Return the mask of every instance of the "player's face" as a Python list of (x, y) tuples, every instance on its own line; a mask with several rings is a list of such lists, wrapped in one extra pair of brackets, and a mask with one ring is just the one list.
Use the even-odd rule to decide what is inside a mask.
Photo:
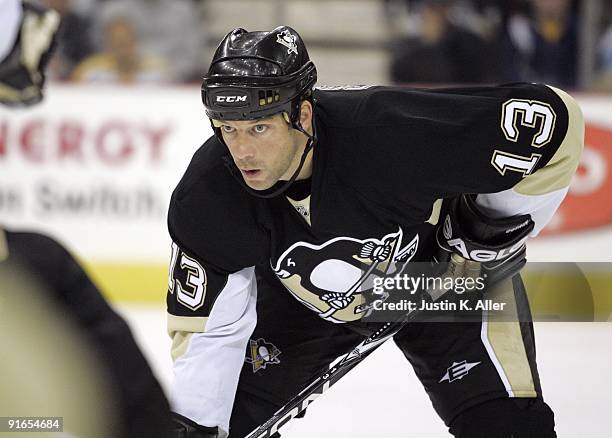
[[(282, 114), (278, 114), (268, 118), (244, 121), (222, 121), (220, 127), (223, 138), (246, 184), (256, 190), (266, 190), (273, 186), (278, 180), (289, 180), (297, 168), (307, 139), (305, 135), (294, 129), (287, 123)], [(310, 176), (311, 169), (309, 161), (301, 172), (299, 178), (304, 178)]]

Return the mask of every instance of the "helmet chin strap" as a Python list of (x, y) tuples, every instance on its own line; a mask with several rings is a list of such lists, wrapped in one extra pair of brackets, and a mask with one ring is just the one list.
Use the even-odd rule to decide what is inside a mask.
[(268, 199), (276, 197), (284, 193), (297, 178), (306, 160), (308, 154), (316, 144), (317, 140), (314, 115), (313, 114), (312, 121), (313, 135), (309, 134), (301, 125), (298, 119), (297, 123), (292, 123), (293, 128), (301, 132), (308, 137), (307, 143), (306, 144), (298, 167), (289, 180), (277, 189), (271, 192), (270, 189), (258, 191), (253, 189), (246, 184), (243, 178), (233, 160), (230, 156), (223, 157), (224, 164), (228, 169), (231, 174), (247, 192), (254, 196), (261, 198)]

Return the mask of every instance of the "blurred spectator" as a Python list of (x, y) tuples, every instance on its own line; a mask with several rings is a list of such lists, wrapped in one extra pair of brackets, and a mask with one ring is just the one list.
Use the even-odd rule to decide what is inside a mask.
[(135, 26), (143, 52), (165, 60), (171, 80), (182, 81), (199, 80), (205, 65), (204, 52), (206, 41), (201, 18), (202, 12), (200, 4), (190, 0), (108, 0), (99, 5), (97, 14), (102, 23), (107, 22), (109, 18), (118, 16), (129, 17), (130, 22)]
[(612, 7), (610, 7), (610, 11), (608, 13), (608, 25), (598, 43), (598, 73), (593, 88), (612, 91)]
[(61, 25), (58, 34), (58, 46), (52, 59), (47, 72), (50, 77), (58, 79), (67, 79), (75, 66), (95, 51), (91, 31), (92, 23), (90, 19), (73, 8), (73, 2), (70, 0), (43, 0), (43, 4), (57, 11), (61, 16)]
[(392, 52), (391, 75), (391, 81), (398, 83), (474, 83), (491, 81), (494, 77), (494, 66), (488, 55), (490, 48), (487, 42), (477, 34), (466, 28), (454, 24), (450, 19), (450, 12), (454, 1), (446, 0), (422, 0), (420, 4), (420, 12), (421, 24), (420, 32), (397, 43)]
[(599, 51), (602, 70), (612, 72), (612, 22), (606, 30), (602, 38), (599, 45)]
[(502, 69), (502, 79), (512, 81), (518, 80), (522, 81), (541, 82), (559, 86), (570, 87), (577, 86), (577, 51), (578, 43), (577, 18), (574, 13), (570, 0), (530, 0), (530, 9), (528, 13), (517, 12), (510, 16), (502, 33), (499, 56), (504, 63)]
[(126, 17), (117, 16), (112, 18), (104, 25), (105, 50), (84, 60), (73, 72), (72, 79), (76, 81), (131, 84), (136, 83), (157, 83), (169, 80), (164, 60), (144, 53), (139, 43), (139, 39), (134, 24)]

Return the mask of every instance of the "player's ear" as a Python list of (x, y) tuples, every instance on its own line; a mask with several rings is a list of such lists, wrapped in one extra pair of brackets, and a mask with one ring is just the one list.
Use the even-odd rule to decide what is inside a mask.
[(300, 106), (300, 124), (306, 131), (311, 132), (312, 126), (313, 109), (312, 104), (308, 100), (304, 100)]

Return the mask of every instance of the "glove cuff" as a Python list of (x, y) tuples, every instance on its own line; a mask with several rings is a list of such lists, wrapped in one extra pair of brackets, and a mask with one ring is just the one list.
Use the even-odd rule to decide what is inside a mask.
[(506, 218), (495, 219), (488, 217), (479, 210), (472, 195), (463, 195), (452, 200), (442, 226), (437, 229), (436, 236), (438, 243), (444, 250), (457, 253), (467, 259), (480, 262), (489, 262), (502, 261), (511, 257), (522, 249), (525, 241), (535, 225), (530, 215), (519, 215)]
[(218, 427), (213, 427), (201, 426), (188, 418), (176, 413), (172, 413), (172, 438), (219, 438)]

